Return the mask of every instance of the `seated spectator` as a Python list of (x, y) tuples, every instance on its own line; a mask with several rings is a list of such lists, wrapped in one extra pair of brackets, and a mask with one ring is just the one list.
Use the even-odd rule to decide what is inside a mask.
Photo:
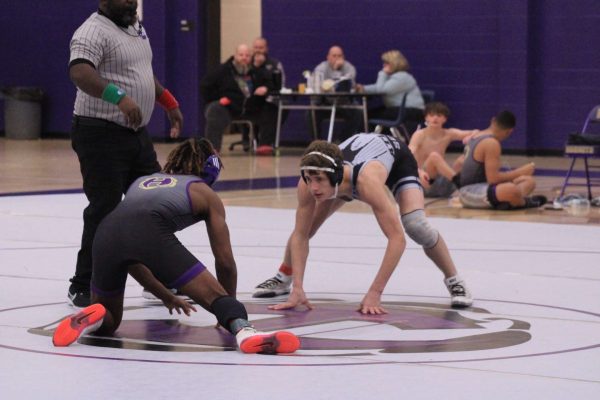
[(450, 114), (450, 110), (444, 103), (435, 102), (425, 105), (425, 128), (417, 130), (412, 136), (409, 143), (409, 147), (416, 159), (419, 167), (419, 173), (426, 197), (450, 197), (458, 186), (460, 177), (459, 173), (462, 167), (463, 156), (458, 157), (451, 167), (446, 161), (444, 156), (451, 141), (461, 141), (465, 142), (479, 130), (461, 130), (454, 128), (443, 128)]
[(268, 43), (266, 39), (262, 37), (257, 37), (253, 43), (253, 48), (252, 65), (257, 69), (264, 70), (268, 80), (272, 80), (272, 85), (274, 89), (278, 91), (281, 87), (285, 87), (285, 74), (283, 64), (277, 59), (272, 57), (269, 53)]
[[(278, 92), (285, 85), (285, 75), (284, 68), (281, 62), (269, 54), (268, 41), (262, 37), (257, 37), (253, 43), (253, 53), (251, 63), (252, 67), (260, 72), (260, 74), (266, 78), (269, 83), (269, 87)], [(274, 143), (275, 134), (275, 124), (270, 124), (265, 127), (261, 127), (257, 130), (259, 137), (262, 135), (269, 139), (262, 142)], [(271, 96), (267, 96), (265, 107), (270, 109), (267, 114), (274, 116), (276, 122), (278, 107), (275, 99)], [(257, 154), (272, 154), (273, 150), (272, 146), (268, 144), (264, 144), (257, 149)], [(282, 115), (282, 125), (287, 117), (289, 111), (285, 110)], [(264, 132), (264, 128), (271, 128), (272, 132)]]
[(370, 109), (368, 113), (369, 118), (387, 119), (392, 120), (396, 119), (405, 94), (408, 94), (405, 105), (405, 119), (404, 124), (410, 136), (423, 121), (424, 101), (421, 92), (415, 79), (408, 71), (410, 66), (407, 60), (401, 52), (397, 50), (391, 50), (382, 54), (383, 68), (379, 71), (377, 79), (374, 84), (364, 85), (357, 85), (357, 91), (367, 93), (383, 93), (383, 101), (384, 105), (376, 108)]
[(473, 135), (466, 145), (464, 152), (465, 157), (463, 166), (460, 176), (460, 185), (459, 194), (460, 200), (464, 207), (469, 208), (506, 210), (539, 207), (547, 202), (546, 196), (537, 196), (527, 197), (534, 191), (536, 184), (533, 177), (535, 166), (533, 161), (515, 169), (506, 171), (501, 170), (501, 142), (511, 135), (516, 124), (516, 117), (510, 111), (502, 111), (493, 118), (488, 128)]
[[(356, 78), (356, 69), (349, 61), (345, 60), (344, 54), (342, 48), (338, 46), (334, 46), (329, 49), (326, 60), (316, 66), (313, 72), (313, 77), (319, 77), (316, 80), (322, 83), (329, 82), (338, 83), (343, 80), (354, 82)], [(341, 119), (345, 122), (339, 140), (343, 141), (361, 130), (362, 122), (363, 124), (361, 110), (352, 109), (336, 108), (336, 117)], [(322, 138), (321, 131), (321, 125), (324, 120), (329, 120), (331, 116), (331, 111), (327, 110), (308, 111), (307, 117), (309, 128), (314, 137)], [(321, 104), (331, 104), (329, 100), (323, 99)], [(334, 91), (336, 86), (332, 86), (327, 89)]]
[(221, 148), (223, 134), (233, 119), (248, 119), (254, 122), (262, 133), (259, 139), (259, 145), (273, 146), (274, 140), (276, 109), (264, 106), (269, 91), (275, 90), (272, 84), (260, 70), (252, 68), (250, 64), (251, 58), (249, 46), (242, 44), (237, 47), (234, 55), (216, 69), (205, 76), (202, 80), (200, 86), (201, 93), (206, 103), (205, 112), (206, 123), (205, 130), (205, 135), (214, 145), (218, 152)]

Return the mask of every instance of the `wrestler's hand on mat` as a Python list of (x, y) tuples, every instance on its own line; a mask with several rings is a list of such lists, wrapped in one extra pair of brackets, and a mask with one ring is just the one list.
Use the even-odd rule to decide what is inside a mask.
[(382, 314), (386, 314), (387, 312), (381, 305), (381, 294), (377, 292), (373, 291), (369, 291), (364, 297), (358, 309), (362, 314), (372, 314), (377, 315)]
[(286, 302), (274, 305), (269, 306), (268, 308), (274, 310), (280, 310), (293, 308), (299, 305), (305, 305), (310, 311), (314, 308), (307, 298), (305, 293), (303, 289), (301, 288), (294, 287), (288, 298)]
[(185, 315), (190, 316), (192, 311), (196, 312), (196, 309), (189, 303), (183, 299), (176, 296), (172, 296), (166, 300), (163, 300), (163, 304), (168, 308), (170, 314), (173, 314), (173, 309), (179, 314), (184, 313)]

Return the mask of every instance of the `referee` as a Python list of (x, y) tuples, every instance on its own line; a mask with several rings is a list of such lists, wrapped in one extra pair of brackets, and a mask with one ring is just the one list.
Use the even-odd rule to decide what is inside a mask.
[(152, 68), (152, 52), (146, 32), (137, 18), (137, 0), (99, 0), (99, 10), (93, 13), (75, 32), (70, 44), (69, 76), (77, 88), (71, 134), (72, 146), (79, 159), (84, 191), (89, 202), (83, 213), (84, 228), (74, 276), (70, 280), (71, 284), (68, 291), (69, 302), (75, 307), (87, 307), (90, 303), (90, 283), (92, 272), (92, 246), (97, 227), (103, 218), (117, 206), (129, 185), (139, 177), (157, 172), (160, 168), (151, 140), (145, 127), (150, 119), (156, 101), (165, 109), (171, 123), (170, 138), (179, 137), (183, 120), (177, 100), (157, 81)]

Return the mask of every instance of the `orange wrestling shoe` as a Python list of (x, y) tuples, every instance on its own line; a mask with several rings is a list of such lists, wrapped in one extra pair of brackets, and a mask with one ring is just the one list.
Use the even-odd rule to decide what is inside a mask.
[(269, 334), (260, 332), (251, 327), (247, 327), (240, 330), (236, 335), (236, 339), (239, 347), (242, 352), (247, 353), (277, 354), (284, 353), (292, 353), (299, 349), (300, 345), (300, 341), (298, 337), (291, 332), (283, 331), (279, 331)]
[(82, 335), (98, 328), (102, 324), (106, 311), (105, 307), (98, 303), (89, 306), (83, 309), (79, 312), (68, 317), (61, 321), (55, 330), (53, 336), (53, 342), (54, 346), (61, 347), (68, 346), (77, 340)]

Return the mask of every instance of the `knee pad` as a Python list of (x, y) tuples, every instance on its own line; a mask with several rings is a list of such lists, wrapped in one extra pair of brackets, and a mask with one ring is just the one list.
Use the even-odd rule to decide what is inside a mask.
[(437, 230), (432, 227), (426, 217), (424, 210), (418, 209), (408, 214), (401, 216), (401, 220), (404, 227), (405, 231), (410, 238), (417, 243), (427, 249), (434, 247), (437, 244), (439, 235)]
[(213, 301), (210, 307), (211, 312), (216, 316), (220, 325), (231, 332), (230, 322), (236, 319), (240, 319), (247, 320), (248, 318), (244, 305), (231, 296), (222, 296)]

